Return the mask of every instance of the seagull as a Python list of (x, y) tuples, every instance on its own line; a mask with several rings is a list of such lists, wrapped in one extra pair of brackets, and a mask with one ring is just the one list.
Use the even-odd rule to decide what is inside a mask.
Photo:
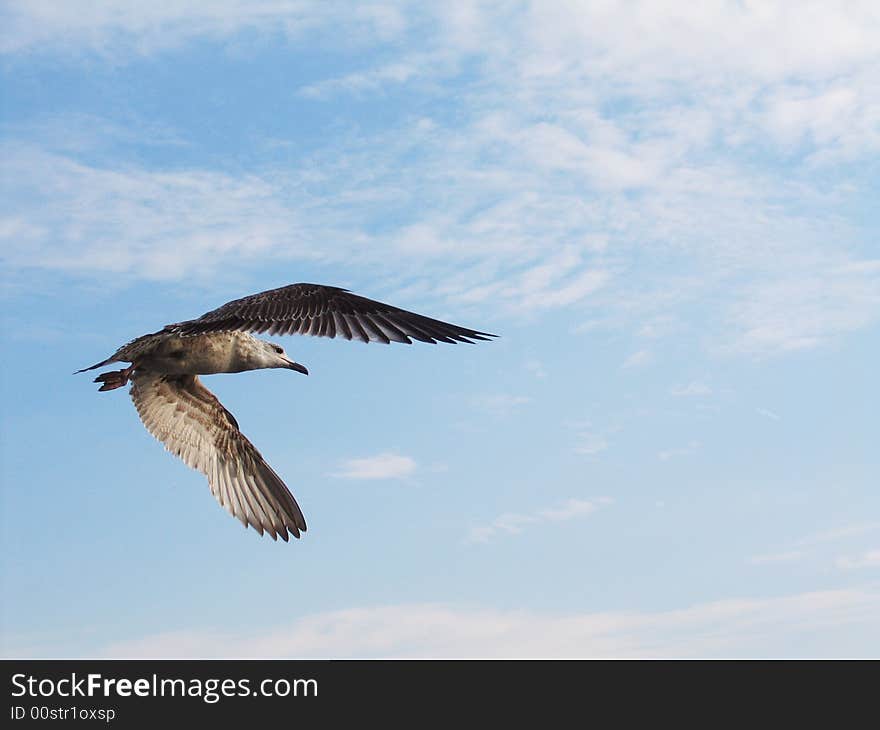
[(213, 496), (229, 513), (258, 532), (288, 541), (290, 533), (297, 538), (307, 529), (303, 513), (287, 486), (240, 430), (236, 419), (201, 382), (198, 375), (239, 372), (268, 368), (284, 368), (308, 375), (307, 368), (289, 358), (281, 346), (255, 337), (250, 333), (275, 335), (298, 334), (372, 342), (472, 343), (497, 336), (440, 321), (351, 293), (344, 288), (300, 282), (233, 300), (194, 319), (172, 324), (128, 342), (108, 358), (76, 373), (97, 369), (116, 362), (131, 363), (127, 368), (99, 374), (94, 381), (102, 384), (98, 391), (116, 390), (131, 381), (130, 396), (144, 425), (169, 451), (206, 476)]

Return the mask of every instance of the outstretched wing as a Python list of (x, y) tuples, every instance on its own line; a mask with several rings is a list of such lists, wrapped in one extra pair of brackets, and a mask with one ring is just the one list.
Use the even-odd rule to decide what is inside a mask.
[(149, 432), (189, 466), (206, 475), (212, 492), (218, 502), (246, 526), (250, 525), (262, 535), (265, 530), (274, 540), (278, 535), (287, 542), (289, 530), (296, 538), (307, 528), (301, 511), (290, 491), (253, 445), (240, 431), (234, 418), (195, 375), (168, 376), (146, 371), (136, 371), (132, 379), (131, 396), (140, 417)]
[(232, 301), (193, 320), (168, 326), (183, 334), (194, 334), (224, 330), (241, 330), (255, 333), (312, 335), (388, 343), (392, 341), (410, 344), (412, 339), (430, 343), (442, 342), (451, 343), (490, 339), (495, 335), (466, 328), (427, 317), (360, 296), (340, 288), (313, 284), (299, 283), (270, 290)]

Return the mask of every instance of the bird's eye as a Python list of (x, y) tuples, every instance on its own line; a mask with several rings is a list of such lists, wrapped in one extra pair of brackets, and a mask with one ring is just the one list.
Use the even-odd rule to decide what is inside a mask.
[(276, 353), (281, 354), (283, 353), (283, 348), (279, 346), (275, 345), (273, 345), (273, 349), (274, 349)]

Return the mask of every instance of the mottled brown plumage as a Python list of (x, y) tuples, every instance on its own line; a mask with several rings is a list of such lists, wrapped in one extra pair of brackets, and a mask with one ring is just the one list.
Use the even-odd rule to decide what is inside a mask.
[(77, 372), (95, 369), (116, 362), (132, 363), (126, 368), (101, 374), (95, 379), (104, 391), (119, 388), (131, 380), (131, 397), (146, 428), (189, 466), (205, 474), (216, 500), (245, 525), (287, 541), (289, 533), (297, 537), (307, 528), (301, 510), (288, 488), (239, 429), (234, 417), (202, 383), (196, 375), (267, 368), (285, 368), (308, 374), (305, 367), (287, 358), (282, 347), (256, 338), (248, 333), (303, 334), (378, 342), (472, 343), (495, 335), (458, 326), (355, 295), (345, 289), (311, 284), (294, 284), (234, 300), (195, 319), (168, 325), (161, 330), (130, 340), (106, 360)]
[(140, 417), (148, 431), (188, 465), (206, 475), (212, 493), (222, 506), (247, 526), (252, 526), (262, 535), (264, 531), (287, 540), (289, 532), (297, 538), (307, 526), (298, 504), (280, 477), (274, 472), (251, 442), (241, 433), (233, 416), (201, 382), (196, 375), (167, 375), (137, 370), (132, 377), (131, 397)]

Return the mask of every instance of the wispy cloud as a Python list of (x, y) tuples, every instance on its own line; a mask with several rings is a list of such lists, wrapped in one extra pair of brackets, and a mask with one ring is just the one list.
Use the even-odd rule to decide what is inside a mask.
[(280, 202), (271, 184), (257, 176), (236, 177), (206, 170), (164, 172), (132, 167), (120, 169), (83, 164), (70, 157), (31, 147), (17, 148), (9, 144), (2, 146), (7, 173), (3, 187), (16, 180), (14, 189), (4, 190), (9, 208), (0, 214), (0, 242), (3, 264), (12, 270), (39, 268), (91, 275), (112, 273), (137, 279), (182, 279), (192, 275), (205, 276), (235, 262), (244, 262), (267, 256), (311, 255), (303, 242), (297, 215)]
[[(880, 521), (854, 524), (814, 533), (793, 541), (788, 549), (777, 552), (757, 555), (748, 560), (755, 565), (793, 562), (809, 558), (815, 559), (822, 556), (823, 552), (826, 560), (830, 560), (828, 553), (830, 547), (845, 543), (853, 545), (856, 540), (880, 529)], [(851, 569), (873, 567), (880, 564), (880, 550), (867, 550), (859, 554), (839, 557), (832, 561), (840, 569)]]
[(603, 428), (598, 428), (591, 423), (586, 422), (576, 422), (568, 425), (575, 431), (575, 444), (573, 448), (574, 453), (589, 456), (593, 456), (606, 450), (609, 446), (608, 438), (610, 434), (619, 430), (619, 425)]
[(388, 452), (369, 457), (349, 459), (343, 462), (337, 471), (330, 476), (347, 479), (366, 480), (397, 479), (407, 477), (413, 474), (417, 467), (415, 460), (407, 456)]
[(758, 407), (755, 412), (766, 418), (776, 421), (781, 420), (781, 416), (780, 416), (775, 412), (765, 408)]
[(41, 49), (77, 55), (85, 52), (112, 57), (119, 62), (132, 58), (168, 51), (190, 41), (203, 40), (225, 41), (247, 31), (286, 36), (291, 42), (300, 39), (305, 33), (344, 27), (355, 38), (381, 40), (396, 36), (406, 25), (398, 7), (386, 2), (364, 2), (346, 12), (340, 12), (325, 3), (294, 0), (219, 0), (209, 3), (192, 0), (146, 5), (135, 0), (100, 0), (57, 3), (40, 0), (12, 1), (4, 9), (3, 31), (0, 35), (0, 53), (9, 54)]
[(675, 332), (680, 329), (681, 325), (677, 318), (668, 314), (651, 317), (648, 321), (638, 327), (636, 331), (636, 336), (648, 339), (659, 339), (667, 336)]
[(642, 367), (652, 362), (654, 357), (652, 352), (648, 350), (642, 349), (630, 354), (624, 361), (621, 366), (623, 369), (632, 369)]
[[(832, 643), (837, 633), (850, 627), (869, 636), (877, 626), (880, 613), (880, 596), (874, 586), (844, 590), (830, 590), (760, 598), (733, 598), (665, 611), (622, 611), (549, 614), (436, 604), (411, 604), (354, 608), (305, 616), (292, 623), (248, 633), (235, 633), (201, 628), (152, 635), (107, 645), (99, 655), (120, 658), (176, 658), (247, 657), (251, 658), (420, 657), (614, 657), (839, 656)], [(869, 642), (861, 648), (868, 656), (876, 653), (876, 646)]]
[(477, 408), (497, 416), (504, 416), (509, 414), (514, 410), (531, 402), (531, 397), (519, 395), (498, 393), (476, 396), (472, 402)]
[(670, 390), (670, 394), (675, 397), (704, 397), (712, 394), (712, 388), (704, 383), (699, 381), (694, 381), (685, 385), (679, 385), (673, 386)]
[(869, 568), (880, 568), (880, 549), (876, 549), (867, 551), (859, 555), (851, 556), (843, 556), (838, 559), (837, 564), (840, 568), (847, 570)]
[(880, 530), (880, 522), (875, 521), (848, 525), (815, 533), (807, 536), (797, 541), (797, 544), (801, 546), (807, 546), (826, 543), (834, 543), (865, 535), (875, 531)]
[(750, 558), (749, 562), (756, 565), (796, 562), (806, 556), (806, 552), (799, 550), (790, 550), (783, 552), (757, 555)]
[(588, 431), (582, 431), (579, 435), (574, 450), (575, 453), (591, 456), (603, 452), (608, 448), (609, 444), (606, 437), (601, 434)]
[(606, 496), (590, 500), (571, 498), (558, 505), (542, 509), (529, 514), (507, 513), (500, 515), (487, 525), (471, 528), (466, 539), (467, 543), (485, 543), (502, 534), (519, 534), (528, 526), (538, 525), (542, 523), (566, 521), (592, 514), (597, 510), (612, 503), (611, 499)]
[(700, 445), (698, 441), (691, 441), (685, 446), (658, 451), (658, 458), (662, 461), (668, 461), (677, 458), (685, 457), (691, 455), (696, 452)]
[[(166, 171), (141, 169), (131, 161), (104, 166), (53, 145), (22, 146), (19, 132), (3, 152), (12, 189), (5, 191), (6, 266), (173, 279), (240, 261), (351, 259), (382, 272), (390, 256), (397, 262), (394, 285), (457, 302), (496, 307), (507, 316), (530, 317), (572, 307), (646, 338), (699, 323), (706, 347), (725, 353), (758, 357), (817, 347), (880, 321), (880, 262), (865, 256), (872, 242), (856, 212), (875, 199), (869, 172), (835, 167), (880, 151), (879, 12), (872, 3), (812, 2), (800, 13), (783, 1), (750, 5), (722, 3), (709, 12), (675, 2), (563, 3), (552, 13), (532, 2), (503, 10), (496, 4), (361, 3), (354, 12), (330, 3), (227, 0), (209, 4), (190, 1), (170, 4), (21, 2), (8, 5), (0, 33), (0, 51), (16, 59), (38, 52), (69, 60), (93, 52), (125, 59), (162, 52), (197, 39), (228, 44), (258, 32), (306, 49), (312, 37), (354, 39), (367, 53), (350, 55), (338, 75), (308, 80), (302, 90), (311, 104), (418, 82), (435, 94), (438, 82), (456, 81), (455, 114), (401, 118), (390, 128), (337, 134), (294, 170), (257, 169), (241, 176), (204, 169)], [(650, 362), (650, 350), (639, 349), (622, 366), (632, 369)]]
[(307, 98), (324, 99), (340, 94), (359, 96), (370, 93), (376, 93), (437, 72), (437, 64), (443, 64), (449, 59), (441, 54), (422, 54), (411, 54), (400, 60), (378, 67), (351, 73), (335, 78), (330, 78), (304, 86), (298, 90), (299, 94)]
[(820, 272), (814, 269), (802, 270), (796, 275), (748, 286), (741, 300), (732, 306), (730, 317), (734, 326), (740, 333), (730, 346), (744, 352), (792, 351), (812, 348), (831, 337), (864, 328), (880, 319), (880, 260), (855, 262), (830, 256)]

